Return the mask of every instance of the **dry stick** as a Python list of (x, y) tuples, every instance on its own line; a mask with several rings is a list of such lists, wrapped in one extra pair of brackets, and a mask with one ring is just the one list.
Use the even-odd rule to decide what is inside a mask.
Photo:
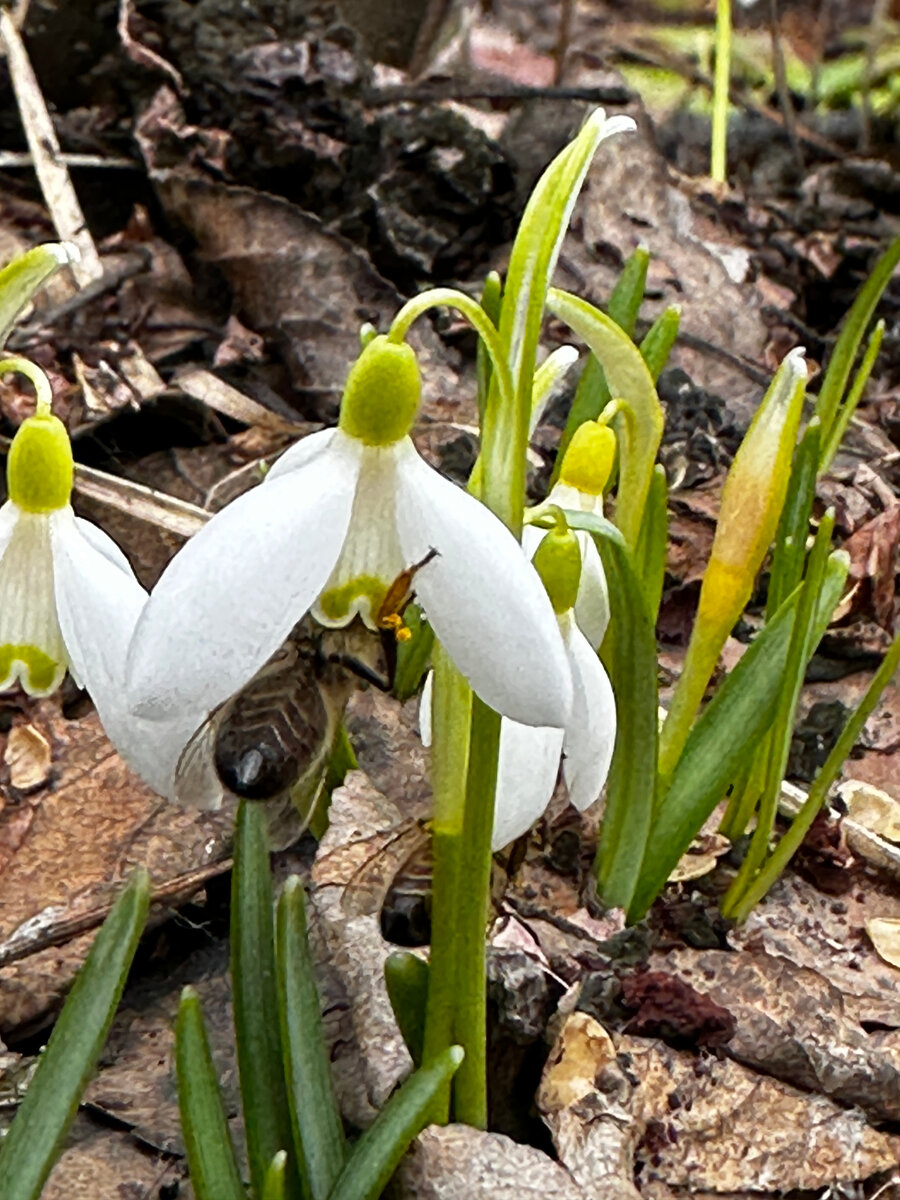
[[(109, 914), (113, 901), (74, 916), (50, 917), (47, 924), (40, 924), (42, 913), (22, 924), (0, 946), (0, 968), (4, 967), (47, 949), (64, 943), (101, 925)], [(168, 904), (179, 898), (187, 899), (207, 883), (231, 870), (233, 864), (229, 857), (216, 863), (184, 873), (153, 890), (151, 894), (151, 904)]]
[(60, 149), (56, 133), (23, 42), (8, 11), (4, 8), (0, 13), (0, 37), (7, 59), (12, 86), (41, 189), (60, 239), (75, 244), (82, 259), (71, 267), (78, 285), (87, 284), (103, 274), (101, 262), (65, 165), (59, 161)]

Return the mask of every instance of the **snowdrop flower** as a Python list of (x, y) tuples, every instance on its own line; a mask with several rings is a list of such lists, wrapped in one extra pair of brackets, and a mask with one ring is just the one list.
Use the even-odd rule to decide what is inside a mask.
[(152, 729), (130, 717), (123, 699), (125, 653), (147, 596), (118, 546), (94, 524), (75, 516), (70, 503), (73, 478), (72, 450), (65, 427), (51, 411), (51, 389), (45, 373), (26, 359), (10, 358), (0, 361), (0, 372), (15, 370), (30, 378), (38, 395), (35, 415), (24, 421), (14, 437), (7, 460), (8, 501), (0, 508), (0, 690), (12, 687), (17, 681), (30, 696), (47, 696), (58, 688), (68, 668), (78, 684), (88, 689), (108, 736), (125, 758), (155, 789), (165, 793), (180, 748), (198, 722), (197, 713), (186, 717), (181, 723), (165, 723)]
[[(616, 447), (615, 436), (610, 428), (595, 421), (587, 421), (577, 428), (565, 453), (558, 480), (549, 493), (546, 502), (531, 512), (544, 512), (549, 505), (603, 517), (603, 493), (613, 465)], [(593, 647), (597, 650), (604, 639), (610, 616), (608, 589), (601, 559), (591, 535), (585, 531), (575, 531), (581, 554), (581, 576), (574, 611), (578, 627)], [(523, 532), (523, 547), (532, 558), (548, 531), (527, 524)]]
[[(582, 812), (598, 799), (607, 778), (615, 742), (616, 722), (615, 700), (608, 676), (593, 647), (579, 630), (574, 611), (581, 570), (579, 538), (560, 521), (556, 529), (548, 532), (535, 553), (535, 564), (545, 582), (557, 617), (573, 679), (573, 704), (566, 728), (531, 728), (504, 717), (501, 727), (492, 847), (496, 851), (526, 832), (539, 818), (553, 797), (561, 760), (570, 802)], [(423, 742), (428, 745), (431, 739), (431, 674), (421, 697), (420, 720)]]
[(571, 706), (572, 682), (562, 637), (541, 581), (511, 533), (485, 506), (438, 474), (420, 458), (409, 436), (420, 402), (420, 375), (412, 348), (378, 336), (370, 340), (348, 375), (338, 427), (306, 438), (286, 452), (259, 485), (219, 513), (176, 555), (156, 586), (137, 626), (129, 658), (129, 692), (135, 712), (155, 719), (197, 704), (208, 711), (237, 691), (261, 667), (308, 609), (321, 624), (340, 628), (359, 616), (371, 630), (384, 626), (382, 610), (394, 580), (416, 563), (415, 590), (436, 635), (473, 688), (489, 706), (526, 724), (562, 726)]

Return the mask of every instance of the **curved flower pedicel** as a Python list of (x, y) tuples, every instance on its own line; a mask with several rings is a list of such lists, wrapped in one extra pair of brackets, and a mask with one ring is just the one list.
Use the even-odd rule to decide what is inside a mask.
[(70, 504), (73, 475), (72, 450), (64, 425), (52, 414), (50, 384), (41, 369), (24, 359), (10, 358), (0, 361), (0, 371), (18, 370), (33, 382), (38, 397), (35, 415), (24, 421), (14, 437), (7, 460), (8, 500), (0, 509), (0, 690), (18, 683), (32, 696), (47, 696), (60, 685), (67, 669), (90, 694), (107, 734), (125, 758), (156, 790), (166, 794), (181, 746), (197, 723), (196, 714), (152, 729), (130, 717), (123, 699), (125, 654), (147, 596), (118, 546), (96, 526), (75, 516)]
[[(615, 436), (609, 427), (596, 421), (587, 421), (576, 430), (565, 453), (557, 482), (548, 494), (546, 502), (530, 512), (545, 511), (549, 505), (602, 517), (604, 490), (614, 462), (616, 445)], [(594, 541), (587, 531), (574, 531), (581, 554), (581, 573), (574, 613), (578, 628), (596, 650), (602, 643), (610, 618), (609, 596), (604, 569)], [(523, 531), (523, 548), (532, 558), (548, 532), (533, 525), (526, 525)]]
[(412, 565), (422, 564), (415, 577), (415, 589), (436, 634), (463, 675), (487, 705), (528, 725), (562, 725), (569, 714), (572, 687), (567, 657), (551, 605), (535, 571), (508, 530), (485, 506), (438, 474), (420, 458), (409, 436), (420, 401), (420, 377), (414, 351), (381, 335), (370, 341), (349, 373), (338, 428), (307, 437), (284, 454), (260, 485), (217, 514), (174, 558), (157, 585), (139, 621), (129, 656), (129, 692), (135, 712), (155, 719), (197, 705), (209, 711), (251, 679), (308, 609), (324, 625), (344, 626), (358, 615), (371, 629), (379, 629), (379, 611), (394, 580)]
[[(555, 790), (561, 759), (569, 800), (582, 812), (598, 799), (607, 777), (613, 753), (616, 729), (615, 701), (609, 678), (593, 647), (578, 627), (574, 607), (582, 568), (578, 536), (563, 525), (547, 533), (535, 555), (535, 565), (545, 581), (557, 618), (572, 676), (574, 701), (565, 728), (532, 728), (504, 717), (501, 728), (492, 846), (495, 852), (527, 831), (545, 811)], [(431, 675), (421, 697), (420, 719), (423, 741), (429, 745), (431, 729)]]

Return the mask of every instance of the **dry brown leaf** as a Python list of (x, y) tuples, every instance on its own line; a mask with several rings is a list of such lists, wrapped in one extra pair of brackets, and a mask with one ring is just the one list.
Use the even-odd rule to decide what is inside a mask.
[(684, 950), (673, 951), (660, 960), (695, 989), (729, 1011), (735, 1019), (734, 1031), (724, 1048), (724, 1053), (748, 1066), (803, 1089), (820, 1092), (843, 1103), (858, 1106), (879, 1120), (900, 1120), (900, 1058), (873, 1044), (863, 1029), (845, 1015), (842, 993), (817, 972), (764, 953)]
[(848, 780), (840, 786), (840, 794), (847, 806), (848, 815), (854, 822), (892, 842), (900, 842), (900, 802), (880, 789), (858, 780)]
[(702, 877), (712, 871), (716, 866), (719, 859), (730, 850), (731, 844), (729, 839), (718, 833), (695, 838), (668, 878), (668, 882), (673, 883), (684, 882)]
[(865, 923), (866, 931), (880, 957), (893, 966), (900, 969), (900, 918), (872, 918)]
[(28, 792), (40, 787), (49, 779), (51, 768), (51, 749), (46, 737), (34, 725), (14, 725), (9, 732), (3, 758), (9, 769), (9, 779), (12, 787), (22, 792)]
[[(52, 751), (53, 771), (50, 785), (31, 801), (8, 805), (0, 817), (0, 846), (5, 844), (7, 859), (0, 874), (0, 942), (6, 942), (19, 927), (48, 909), (71, 917), (113, 900), (133, 866), (144, 864), (156, 885), (227, 855), (231, 832), (231, 815), (188, 812), (159, 799), (129, 771), (110, 746), (94, 713), (70, 722), (62, 714), (56, 697), (36, 703), (32, 722), (39, 722)], [(0, 972), (0, 1032), (40, 1019), (65, 993), (94, 935), (90, 935), (11, 964)], [(23, 815), (28, 817), (25, 828), (11, 844), (7, 839), (10, 825), (16, 830)]]

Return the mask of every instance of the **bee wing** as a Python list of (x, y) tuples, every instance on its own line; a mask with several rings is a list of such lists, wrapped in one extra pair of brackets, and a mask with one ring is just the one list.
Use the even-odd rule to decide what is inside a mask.
[(174, 792), (176, 802), (184, 807), (202, 810), (219, 810), (227, 794), (219, 779), (215, 767), (214, 751), (217, 728), (217, 709), (196, 730), (183, 749), (176, 767)]
[(348, 916), (372, 915), (379, 910), (396, 875), (402, 867), (431, 838), (428, 830), (421, 822), (415, 821), (402, 826), (376, 848), (353, 874), (345, 887), (342, 899), (342, 907)]

